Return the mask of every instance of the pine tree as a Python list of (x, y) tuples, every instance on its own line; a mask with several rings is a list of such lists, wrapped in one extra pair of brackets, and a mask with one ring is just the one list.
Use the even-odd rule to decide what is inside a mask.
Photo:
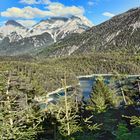
[(55, 104), (51, 104), (49, 107), (49, 111), (50, 111), (52, 115), (54, 115), (56, 119), (60, 125), (58, 125), (58, 129), (59, 133), (63, 136), (68, 137), (75, 133), (79, 131), (81, 131), (81, 127), (78, 123), (78, 121), (77, 121), (79, 117), (78, 114), (78, 103), (76, 97), (76, 93), (74, 93), (68, 94), (67, 89), (66, 75), (64, 75), (64, 79), (62, 79), (62, 85), (64, 89), (64, 96), (59, 98), (59, 102), (58, 100), (55, 106)]
[(106, 85), (103, 78), (98, 78), (96, 81), (96, 83), (90, 96), (89, 104), (88, 109), (95, 111), (95, 112), (100, 113), (106, 111), (108, 107), (116, 106), (116, 105), (118, 102), (118, 97), (117, 97), (115, 92)]
[(17, 83), (15, 80), (15, 74), (11, 73), (13, 72), (8, 72), (6, 76), (4, 77), (3, 78), (5, 82), (3, 86), (0, 88), (5, 90), (1, 90), (0, 107), (0, 136), (1, 140), (5, 140), (10, 139), (16, 140), (20, 139), (21, 140), (32, 139), (30, 140), (35, 139), (35, 138), (39, 131), (41, 131), (41, 126), (39, 126), (42, 121), (42, 117), (41, 113), (34, 108), (32, 104), (28, 104), (28, 99), (27, 94), (23, 92), (23, 94), (18, 88)]

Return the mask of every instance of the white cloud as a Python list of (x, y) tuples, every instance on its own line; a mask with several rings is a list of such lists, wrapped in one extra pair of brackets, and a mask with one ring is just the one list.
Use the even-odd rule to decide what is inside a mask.
[(29, 6), (26, 7), (22, 8), (21, 9), (16, 7), (8, 8), (6, 11), (2, 12), (1, 11), (1, 16), (5, 17), (16, 18), (17, 18), (32, 19), (38, 17), (38, 18), (40, 17), (42, 18), (48, 16), (53, 16), (51, 12), (49, 11), (47, 11), (41, 10), (37, 8), (33, 8)]
[[(32, 8), (34, 7), (29, 6), (22, 8), (15, 7), (9, 8), (5, 11), (1, 12), (1, 16), (5, 17), (16, 18), (29, 19), (40, 18), (56, 16), (62, 16), (75, 15), (80, 16), (84, 14), (84, 8), (82, 7), (70, 6), (66, 6), (60, 3), (52, 2), (54, 3), (50, 3), (46, 8), (47, 8), (46, 10), (42, 10), (37, 8)], [(45, 1), (47, 0), (43, 0)]]
[(41, 2), (34, 0), (20, 0), (20, 3), (29, 4), (29, 5), (32, 4), (39, 4)]
[(84, 14), (84, 8), (83, 7), (69, 6), (64, 6), (64, 5), (60, 3), (55, 2), (50, 4), (46, 7), (51, 13), (53, 13), (54, 16), (62, 16), (75, 15), (75, 16), (78, 15), (79, 15), (79, 16)]
[(51, 3), (51, 1), (49, 0), (20, 0), (20, 3), (29, 4), (27, 5), (38, 4), (43, 4), (47, 5)]
[(90, 6), (94, 6), (95, 3), (92, 1), (88, 1), (88, 5)]
[(37, 23), (35, 20), (16, 20), (16, 21), (26, 27), (31, 27)]
[(41, 3), (44, 4), (48, 4), (53, 3), (49, 0), (41, 0)]
[(101, 15), (103, 15), (107, 17), (112, 17), (116, 15), (114, 14), (109, 12), (105, 12)]

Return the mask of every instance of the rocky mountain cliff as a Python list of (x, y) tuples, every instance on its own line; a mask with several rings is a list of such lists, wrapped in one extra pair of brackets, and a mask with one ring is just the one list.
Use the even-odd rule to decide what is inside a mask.
[(43, 47), (44, 45), (47, 46), (71, 34), (76, 33), (80, 34), (88, 29), (92, 26), (92, 24), (89, 20), (84, 17), (78, 17), (73, 16), (69, 17), (55, 17), (44, 20), (41, 21), (29, 29), (28, 29), (14, 20), (10, 20), (6, 22), (4, 26), (0, 27), (0, 55), (17, 55), (29, 53), (29, 54), (33, 54)]
[(88, 53), (94, 51), (125, 51), (129, 52), (136, 53), (140, 52), (140, 6), (139, 8), (135, 8), (128, 11), (122, 14), (115, 16), (111, 19), (99, 25), (95, 26), (83, 33), (79, 35), (79, 34), (72, 35), (65, 38), (47, 48), (40, 52), (40, 55), (49, 56), (53, 57), (54, 56), (62, 56), (74, 54), (84, 53)]
[(9, 37), (9, 42), (12, 42), (17, 41), (25, 37), (26, 35), (27, 30), (24, 26), (13, 20), (10, 20), (6, 22), (4, 26), (0, 27), (0, 33), (1, 37), (0, 35), (1, 40), (2, 40), (7, 37), (8, 39)]

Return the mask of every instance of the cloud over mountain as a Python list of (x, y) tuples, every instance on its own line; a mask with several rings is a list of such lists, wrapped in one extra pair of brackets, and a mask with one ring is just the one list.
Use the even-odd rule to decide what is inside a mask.
[(49, 0), (20, 0), (20, 3), (29, 4), (27, 5), (38, 4), (50, 4), (52, 2)]
[(1, 16), (5, 17), (16, 18), (17, 18), (32, 19), (38, 17), (43, 17), (41, 18), (48, 16), (53, 16), (53, 13), (49, 11), (42, 10), (38, 8), (34, 8), (30, 6), (26, 6), (28, 7), (21, 8), (15, 7), (9, 8), (5, 11), (1, 12)]
[(1, 12), (1, 16), (3, 17), (14, 18), (31, 19), (38, 18), (50, 17), (65, 16), (73, 15), (78, 16), (83, 16), (83, 15), (85, 11), (83, 7), (77, 6), (71, 5), (73, 6), (65, 6), (64, 4), (57, 2), (52, 2), (49, 0), (21, 0), (20, 3), (23, 3), (28, 5), (37, 4), (44, 4), (44, 9), (40, 9), (36, 7), (28, 6), (23, 7), (25, 8), (13, 7), (9, 8), (6, 10)]
[(108, 17), (112, 17), (116, 15), (114, 14), (109, 12), (105, 12), (101, 15)]
[(37, 23), (35, 20), (17, 20), (17, 22), (25, 26), (26, 27), (30, 28), (31, 27)]

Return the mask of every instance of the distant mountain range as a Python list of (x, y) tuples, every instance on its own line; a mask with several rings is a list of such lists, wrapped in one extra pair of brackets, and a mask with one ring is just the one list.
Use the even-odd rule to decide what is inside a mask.
[(89, 20), (84, 17), (80, 17), (72, 16), (70, 17), (55, 17), (45, 20), (43, 20), (38, 23), (29, 29), (28, 29), (19, 23), (13, 20), (10, 20), (6, 22), (4, 26), (0, 27), (0, 55), (17, 55), (29, 53), (27, 54), (33, 54), (38, 51), (38, 50), (43, 48), (44, 44), (45, 46), (45, 47), (71, 34), (76, 33), (80, 34), (81, 33), (88, 29), (92, 26), (92, 24)]
[(8, 21), (4, 26), (0, 27), (0, 55), (24, 55), (22, 54), (35, 55), (49, 57), (57, 57), (70, 55), (74, 54), (89, 53), (93, 51), (125, 51), (129, 52), (136, 53), (140, 52), (140, 7), (132, 9), (128, 11), (119, 15), (115, 16), (109, 20), (97, 26), (93, 26), (87, 18), (81, 17), (77, 17), (73, 16), (69, 17), (56, 17), (45, 20), (40, 21), (40, 22), (29, 29), (26, 28), (22, 25), (13, 20)]

